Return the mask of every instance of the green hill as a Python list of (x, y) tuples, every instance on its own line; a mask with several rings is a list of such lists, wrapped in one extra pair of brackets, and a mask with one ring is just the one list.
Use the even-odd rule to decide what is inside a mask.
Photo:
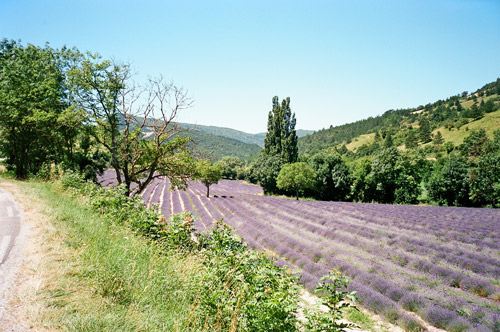
[(192, 138), (194, 143), (192, 148), (195, 153), (201, 157), (210, 159), (214, 161), (222, 159), (225, 156), (234, 156), (243, 159), (250, 159), (260, 151), (261, 147), (256, 144), (245, 143), (236, 139), (216, 135), (198, 130), (192, 130), (181, 134)]
[[(262, 148), (257, 143), (249, 143), (233, 138), (226, 136), (240, 137), (242, 140), (245, 135), (251, 136), (253, 134), (247, 134), (233, 129), (209, 126), (196, 126), (191, 124), (179, 123), (180, 127), (185, 130), (179, 135), (192, 137), (193, 142), (191, 148), (195, 155), (216, 161), (226, 156), (234, 156), (243, 159), (249, 160), (259, 152)], [(152, 133), (149, 129), (144, 128), (143, 131), (145, 139), (151, 137)], [(137, 122), (139, 123), (144, 119), (137, 116)], [(147, 123), (150, 124), (155, 119), (148, 119)]]
[[(487, 84), (469, 95), (467, 92), (425, 105), (406, 109), (390, 110), (381, 115), (369, 118), (352, 123), (321, 130), (312, 134), (299, 139), (299, 153), (308, 153), (332, 147), (339, 147), (344, 145), (351, 151), (365, 150), (377, 140), (380, 144), (389, 134), (394, 145), (404, 149), (407, 144), (428, 145), (439, 131), (443, 138), (443, 143), (450, 142), (456, 145), (460, 144), (469, 130), (484, 128), (490, 136), (493, 131), (500, 129), (500, 96), (500, 78), (494, 82)], [(428, 130), (428, 135), (424, 132)]]

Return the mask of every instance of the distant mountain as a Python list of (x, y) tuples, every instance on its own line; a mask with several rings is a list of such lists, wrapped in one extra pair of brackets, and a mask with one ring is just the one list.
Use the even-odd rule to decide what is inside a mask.
[[(207, 133), (218, 136), (237, 140), (246, 143), (251, 144), (255, 144), (261, 147), (265, 146), (264, 145), (264, 139), (267, 133), (262, 133), (252, 134), (229, 128), (223, 127), (212, 126), (198, 125), (186, 123), (180, 123), (181, 127), (188, 129), (192, 129), (196, 131)], [(302, 137), (313, 133), (315, 132), (311, 130), (307, 130), (299, 129), (296, 131), (298, 137)]]
[[(434, 136), (439, 131), (445, 142), (452, 142), (455, 146), (461, 143), (467, 131), (482, 128), (490, 135), (496, 130), (500, 130), (500, 78), (493, 82), (486, 85), (472, 93), (464, 92), (458, 95), (449, 97), (426, 105), (413, 108), (393, 110), (387, 111), (381, 115), (338, 126), (331, 126), (327, 129), (320, 130), (312, 134), (300, 138), (298, 142), (299, 148), (299, 153), (309, 153), (320, 150), (345, 145), (350, 151), (362, 151), (369, 154), (371, 150), (381, 145), (386, 136), (390, 135), (394, 145), (403, 148), (413, 139), (413, 144), (422, 145), (427, 145)], [(424, 124), (430, 134), (422, 140), (422, 128)]]
[(186, 123), (179, 123), (183, 128), (190, 129), (218, 136), (232, 139), (237, 140), (244, 143), (251, 144), (255, 144), (262, 147), (264, 141), (265, 133), (251, 134), (230, 128), (213, 126), (198, 125)]
[(297, 135), (299, 138), (302, 137), (309, 135), (314, 133), (316, 131), (311, 130), (307, 130), (300, 129), (296, 130)]

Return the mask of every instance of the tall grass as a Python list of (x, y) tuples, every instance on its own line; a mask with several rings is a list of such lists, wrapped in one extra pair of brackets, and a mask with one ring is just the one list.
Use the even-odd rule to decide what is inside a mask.
[(141, 237), (125, 227), (113, 224), (75, 199), (62, 194), (52, 184), (40, 183), (31, 183), (32, 192), (46, 205), (58, 233), (68, 252), (65, 260), (59, 263), (70, 267), (64, 277), (54, 281), (49, 293), (47, 306), (51, 308), (52, 322), (45, 322), (49, 327), (73, 331), (184, 331), (189, 322), (191, 309), (196, 293), (193, 283), (201, 267), (199, 260), (195, 255), (174, 253), (165, 254), (164, 250)]

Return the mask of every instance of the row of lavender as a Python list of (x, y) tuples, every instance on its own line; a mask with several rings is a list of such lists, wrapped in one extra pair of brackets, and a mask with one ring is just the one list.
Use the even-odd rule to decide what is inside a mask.
[[(263, 196), (259, 187), (235, 181), (223, 181), (211, 187), (212, 198), (204, 198), (205, 187), (195, 182), (185, 191), (168, 191), (169, 179), (157, 179), (142, 193), (147, 204), (157, 203), (164, 215), (189, 210), (197, 217), (196, 227), (201, 230), (208, 228), (213, 220), (223, 218), (253, 247), (271, 251), (286, 259), (288, 265), (302, 269), (302, 280), (307, 288), (313, 288), (319, 277), (331, 269), (339, 269), (352, 278), (351, 287), (358, 291), (362, 305), (404, 326), (417, 319), (414, 312), (435, 326), (451, 330), (493, 330), (500, 327), (499, 283), (500, 277), (500, 215), (499, 210), (401, 206), (313, 201), (296, 201), (283, 198)], [(113, 184), (111, 177), (103, 180), (103, 184)]]

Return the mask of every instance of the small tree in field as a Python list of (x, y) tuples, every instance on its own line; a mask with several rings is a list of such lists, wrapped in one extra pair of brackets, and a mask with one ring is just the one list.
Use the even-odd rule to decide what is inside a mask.
[(220, 167), (216, 164), (212, 164), (209, 160), (201, 160), (197, 162), (195, 178), (197, 179), (206, 186), (207, 190), (206, 196), (209, 197), (209, 189), (212, 184), (217, 184), (222, 177), (222, 171)]
[(316, 175), (314, 171), (307, 163), (301, 162), (296, 162), (298, 163), (287, 164), (283, 166), (277, 178), (277, 184), (278, 188), (288, 191), (295, 191), (297, 200), (299, 199), (299, 191), (303, 191), (307, 189), (313, 189), (316, 183), (315, 179)]

